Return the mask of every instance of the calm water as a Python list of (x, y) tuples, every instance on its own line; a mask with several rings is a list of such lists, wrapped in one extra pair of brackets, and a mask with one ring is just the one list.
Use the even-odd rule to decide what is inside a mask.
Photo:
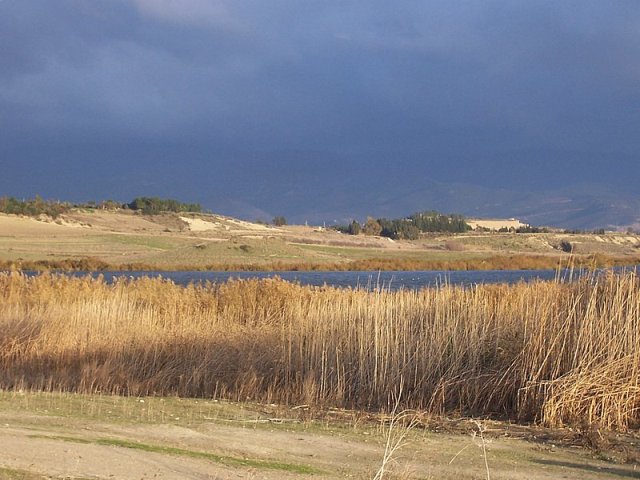
[[(79, 276), (90, 274), (94, 276), (102, 275), (109, 282), (120, 276), (137, 278), (143, 276), (156, 277), (160, 276), (181, 285), (207, 281), (221, 283), (230, 279), (267, 278), (277, 277), (306, 285), (320, 286), (325, 285), (340, 287), (384, 288), (394, 290), (402, 288), (415, 289), (446, 284), (469, 285), (488, 283), (516, 283), (522, 281), (527, 282), (535, 280), (553, 280), (559, 273), (555, 270), (503, 270), (499, 271), (396, 271), (312, 272), (194, 272), (187, 271), (171, 272), (76, 272), (72, 274)], [(578, 276), (582, 273), (566, 271), (559, 272), (560, 278), (566, 281)]]

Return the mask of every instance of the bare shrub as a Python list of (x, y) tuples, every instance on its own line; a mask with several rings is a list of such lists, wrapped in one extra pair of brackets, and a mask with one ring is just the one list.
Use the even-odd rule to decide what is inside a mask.
[(445, 242), (445, 248), (449, 251), (463, 251), (467, 248), (462, 243), (450, 240)]

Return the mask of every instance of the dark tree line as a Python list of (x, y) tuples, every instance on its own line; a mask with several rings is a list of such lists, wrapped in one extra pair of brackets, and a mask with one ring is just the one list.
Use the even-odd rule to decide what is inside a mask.
[(338, 230), (349, 234), (356, 235), (362, 233), (368, 235), (378, 235), (394, 239), (418, 239), (421, 233), (438, 232), (458, 233), (467, 231), (471, 229), (462, 215), (454, 214), (442, 214), (435, 211), (417, 212), (409, 217), (398, 219), (388, 219), (384, 218), (374, 219), (369, 217), (364, 225), (360, 225), (356, 220), (352, 221), (350, 225), (337, 227)]
[(467, 223), (464, 216), (457, 214), (442, 214), (435, 211), (417, 212), (406, 219), (418, 228), (422, 232), (439, 232), (462, 233), (472, 229)]
[(109, 200), (99, 202), (91, 201), (76, 204), (54, 200), (45, 200), (38, 195), (33, 199), (21, 200), (8, 196), (0, 197), (0, 213), (30, 216), (46, 215), (55, 218), (73, 208), (79, 208), (113, 210), (122, 208), (140, 211), (145, 214), (155, 214), (166, 211), (173, 212), (202, 212), (201, 206), (197, 203), (185, 203), (171, 199), (163, 199), (156, 197), (138, 197), (128, 204)]
[(272, 223), (276, 226), (283, 226), (287, 225), (287, 221), (285, 217), (283, 216), (275, 216), (272, 221)]
[(36, 195), (35, 199), (21, 200), (11, 197), (0, 197), (0, 212), (8, 214), (31, 216), (47, 215), (53, 218), (55, 218), (69, 210), (73, 206), (69, 203), (42, 199), (40, 196)]
[(198, 213), (202, 211), (202, 209), (199, 203), (185, 203), (172, 199), (162, 199), (158, 197), (137, 197), (127, 205), (129, 209), (142, 212), (144, 214), (157, 214), (163, 212), (193, 212)]

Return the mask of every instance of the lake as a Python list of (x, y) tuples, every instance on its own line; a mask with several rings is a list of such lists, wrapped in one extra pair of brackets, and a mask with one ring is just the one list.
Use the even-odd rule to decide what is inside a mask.
[(361, 288), (374, 289), (380, 287), (386, 289), (395, 290), (403, 288), (410, 289), (439, 286), (446, 284), (471, 286), (475, 284), (528, 282), (536, 280), (552, 280), (558, 276), (566, 282), (581, 275), (586, 271), (554, 270), (490, 270), (486, 271), (368, 271), (329, 272), (321, 271), (304, 272), (300, 271), (266, 272), (203, 272), (193, 271), (159, 272), (150, 271), (140, 272), (125, 271), (117, 272), (75, 272), (71, 275), (80, 276), (90, 274), (95, 277), (102, 275), (108, 283), (115, 278), (123, 276), (136, 278), (145, 276), (152, 277), (160, 276), (181, 285), (208, 281), (218, 283), (225, 282), (230, 279), (269, 278), (277, 277), (305, 285), (319, 286), (326, 285), (345, 288)]

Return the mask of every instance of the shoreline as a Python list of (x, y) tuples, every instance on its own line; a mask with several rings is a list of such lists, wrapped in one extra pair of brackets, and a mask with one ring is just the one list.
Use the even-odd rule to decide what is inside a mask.
[(186, 264), (170, 265), (139, 263), (130, 263), (116, 264), (89, 257), (58, 260), (0, 261), (0, 270), (82, 272), (80, 271), (103, 272), (115, 271), (160, 272), (311, 272), (315, 271), (336, 272), (379, 271), (481, 271), (522, 270), (553, 270), (561, 268), (584, 268), (589, 269), (619, 267), (632, 267), (640, 265), (640, 258), (617, 257), (602, 255), (569, 256), (523, 255), (514, 254), (454, 260), (380, 259), (376, 258), (327, 263), (287, 262), (279, 261), (268, 263), (213, 263), (205, 265), (190, 265)]

